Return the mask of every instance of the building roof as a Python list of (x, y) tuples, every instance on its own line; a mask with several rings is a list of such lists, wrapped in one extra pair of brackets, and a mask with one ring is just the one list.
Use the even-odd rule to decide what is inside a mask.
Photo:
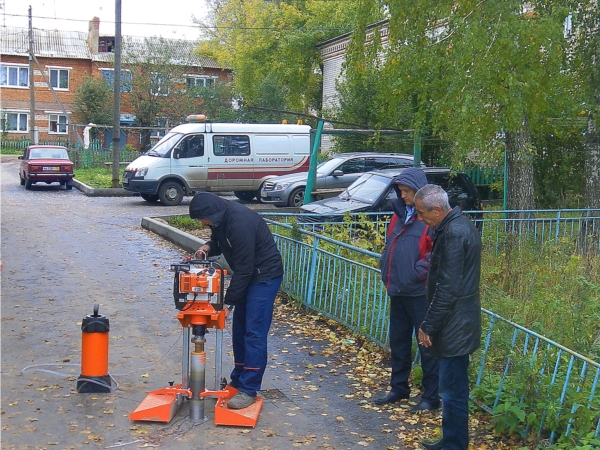
[[(37, 57), (81, 59), (112, 63), (114, 59), (114, 54), (109, 52), (103, 53), (92, 53), (87, 42), (88, 35), (84, 32), (59, 30), (50, 30), (33, 28), (33, 44), (34, 52)], [(199, 42), (162, 38), (158, 38), (160, 42), (167, 43), (171, 46), (174, 57), (172, 63), (196, 67), (213, 68), (222, 68), (214, 59), (198, 56), (196, 52)], [(0, 34), (0, 51), (1, 55), (28, 56), (28, 29), (21, 27), (2, 27)], [(141, 54), (152, 44), (154, 38), (142, 38), (123, 36), (122, 41), (122, 61), (126, 62), (131, 58)]]

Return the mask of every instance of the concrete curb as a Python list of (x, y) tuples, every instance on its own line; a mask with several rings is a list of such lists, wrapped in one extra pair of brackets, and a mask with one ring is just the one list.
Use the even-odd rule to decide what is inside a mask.
[[(163, 217), (143, 217), (141, 224), (142, 228), (152, 232), (183, 249), (185, 251), (191, 254), (195, 253), (206, 241), (191, 235), (169, 225)], [(230, 273), (233, 273), (223, 256), (219, 256), (217, 262)], [(167, 218), (171, 216), (163, 216)]]
[(122, 188), (93, 188), (81, 182), (76, 179), (73, 179), (73, 186), (87, 196), (94, 197), (120, 197), (138, 196), (140, 195), (132, 192), (126, 191)]

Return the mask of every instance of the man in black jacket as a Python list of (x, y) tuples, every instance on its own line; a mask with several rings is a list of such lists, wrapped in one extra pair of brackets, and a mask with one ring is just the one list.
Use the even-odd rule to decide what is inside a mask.
[(236, 202), (231, 202), (210, 193), (198, 193), (190, 202), (190, 218), (199, 220), (211, 228), (211, 239), (198, 250), (210, 256), (223, 255), (233, 271), (233, 275), (225, 295), (224, 302), (231, 310), (234, 305), (232, 334), (234, 358), (235, 365), (230, 377), (230, 385), (238, 390), (237, 394), (229, 400), (228, 407), (232, 409), (243, 409), (255, 402), (257, 393), (260, 388), (267, 361), (267, 338), (272, 318), (274, 301), (282, 280), (284, 271), (281, 257), (269, 228), (263, 219), (255, 212)]
[(417, 192), (414, 199), (419, 216), (435, 230), (427, 287), (428, 311), (418, 333), (418, 339), (422, 346), (431, 348), (433, 355), (439, 357), (439, 393), (442, 400), (442, 440), (435, 442), (422, 442), (427, 450), (467, 450), (469, 441), (468, 430), (468, 417), (469, 385), (468, 374), (469, 356), (480, 346), (481, 330), (481, 310), (479, 294), (481, 259), (481, 241), (479, 233), (473, 224), (462, 212), (459, 207), (450, 208), (446, 192), (437, 185), (426, 185)]
[[(426, 256), (431, 251), (433, 230), (418, 218), (413, 199), (416, 192), (427, 183), (426, 175), (421, 168), (407, 168), (394, 179), (394, 187), (398, 196), (392, 203), (394, 214), (389, 225), (386, 246), (380, 260), (381, 275), (390, 299), (389, 342), (391, 353), (391, 369), (390, 391), (384, 396), (375, 400), (376, 405), (390, 404), (410, 397), (409, 377), (413, 363), (412, 346), (413, 334), (417, 333), (427, 311), (426, 290), (426, 282), (429, 264)], [(439, 378), (437, 359), (430, 355), (430, 350), (421, 346), (419, 350), (421, 363), (423, 392), (420, 402), (410, 410), (416, 412), (439, 408), (438, 385)]]

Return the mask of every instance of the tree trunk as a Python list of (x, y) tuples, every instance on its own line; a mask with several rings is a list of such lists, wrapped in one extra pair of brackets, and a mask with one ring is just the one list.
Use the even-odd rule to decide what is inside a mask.
[[(596, 124), (591, 114), (588, 118), (588, 127), (586, 141), (584, 144), (585, 154), (585, 208), (597, 209), (600, 208), (600, 137), (597, 131)], [(580, 230), (580, 235), (581, 249), (585, 252), (596, 252), (599, 250), (600, 236), (600, 213), (589, 211), (585, 213)]]
[(597, 131), (595, 122), (591, 116), (588, 119), (588, 130), (585, 145), (584, 143), (585, 153), (585, 178), (586, 182), (585, 189), (585, 207), (590, 208), (600, 208), (600, 137)]
[(148, 151), (150, 149), (151, 143), (150, 139), (151, 135), (151, 130), (146, 129), (142, 131), (142, 141), (139, 146), (138, 149), (140, 153), (144, 153)]
[(505, 140), (506, 144), (507, 182), (507, 208), (510, 210), (528, 210), (535, 209), (534, 189), (533, 178), (533, 163), (534, 155), (530, 132), (528, 126), (527, 118), (524, 117), (521, 128), (515, 131), (507, 132)]

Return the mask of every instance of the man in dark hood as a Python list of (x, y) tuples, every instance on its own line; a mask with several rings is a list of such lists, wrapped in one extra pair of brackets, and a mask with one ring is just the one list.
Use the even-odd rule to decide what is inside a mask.
[[(380, 261), (382, 279), (386, 287), (390, 302), (389, 340), (391, 352), (391, 362), (392, 370), (389, 393), (383, 397), (375, 400), (378, 405), (390, 404), (410, 397), (409, 378), (412, 366), (412, 335), (416, 334), (427, 312), (426, 283), (429, 266), (428, 255), (431, 250), (433, 238), (433, 232), (423, 221), (419, 220), (413, 199), (416, 192), (428, 183), (425, 173), (420, 168), (407, 168), (394, 179), (394, 186), (398, 198), (391, 203), (394, 213), (389, 225), (386, 246)], [(427, 348), (419, 346), (421, 360), (423, 393), (420, 402), (410, 410), (415, 413), (426, 410), (433, 410), (439, 408), (438, 385), (438, 363)]]
[(243, 409), (255, 402), (257, 393), (260, 389), (267, 361), (267, 338), (272, 318), (274, 301), (282, 280), (284, 271), (281, 257), (273, 237), (266, 223), (257, 213), (238, 203), (225, 200), (212, 193), (198, 193), (190, 202), (190, 218), (199, 220), (211, 228), (211, 239), (198, 249), (210, 256), (223, 255), (233, 271), (233, 275), (224, 299), (225, 304), (229, 305), (232, 310), (234, 305), (232, 335), (235, 367), (232, 371), (230, 385), (238, 390), (237, 394), (229, 400), (228, 407), (232, 409)]

